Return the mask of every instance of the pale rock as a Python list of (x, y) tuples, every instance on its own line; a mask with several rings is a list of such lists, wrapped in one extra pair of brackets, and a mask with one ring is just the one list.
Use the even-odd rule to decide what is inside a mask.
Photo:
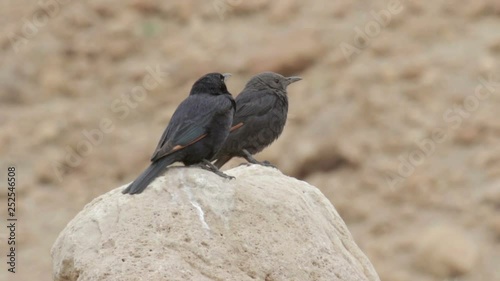
[(121, 193), (125, 186), (113, 190), (93, 200), (62, 231), (52, 248), (54, 280), (269, 280), (344, 280), (380, 280), (372, 265), (356, 244), (342, 219), (326, 197), (316, 188), (307, 183), (283, 175), (279, 170), (252, 165), (239, 167), (226, 171), (237, 179), (231, 180), (223, 179), (213, 173), (197, 168), (173, 167), (168, 170), (165, 176), (158, 178), (140, 195), (125, 195)]

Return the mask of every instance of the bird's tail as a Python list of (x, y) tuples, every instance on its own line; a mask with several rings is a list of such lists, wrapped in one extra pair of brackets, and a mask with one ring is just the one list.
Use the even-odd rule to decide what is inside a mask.
[(173, 154), (164, 157), (159, 160), (154, 162), (133, 181), (126, 189), (121, 192), (124, 194), (138, 194), (144, 191), (144, 190), (155, 178), (159, 176), (159, 174), (163, 172), (166, 167), (176, 161)]

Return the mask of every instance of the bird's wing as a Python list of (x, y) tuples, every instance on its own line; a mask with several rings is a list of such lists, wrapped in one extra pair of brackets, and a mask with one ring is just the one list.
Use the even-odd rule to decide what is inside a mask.
[(158, 144), (156, 149), (151, 158), (153, 162), (163, 157), (188, 146), (200, 140), (206, 136), (207, 132), (207, 125), (211, 122), (213, 114), (217, 111), (217, 102), (216, 97), (204, 95), (193, 95), (185, 99), (179, 106), (174, 113)]
[(243, 91), (236, 99), (237, 106), (235, 114), (233, 120), (233, 126), (242, 123), (244, 124), (248, 118), (257, 117), (261, 116), (267, 113), (272, 109), (275, 104), (278, 97), (274, 94), (270, 92), (263, 91), (247, 92)]

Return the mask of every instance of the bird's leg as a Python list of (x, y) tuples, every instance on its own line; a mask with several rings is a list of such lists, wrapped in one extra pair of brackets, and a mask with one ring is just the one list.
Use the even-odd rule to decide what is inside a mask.
[(210, 171), (216, 174), (221, 177), (229, 179), (233, 179), (236, 177), (230, 176), (222, 172), (213, 164), (208, 160), (207, 159), (203, 159), (203, 161), (199, 166), (203, 169)]
[(244, 154), (244, 158), (249, 162), (253, 164), (256, 164), (268, 167), (277, 168), (268, 161), (265, 161), (261, 162), (257, 160), (245, 149), (242, 150), (242, 151)]

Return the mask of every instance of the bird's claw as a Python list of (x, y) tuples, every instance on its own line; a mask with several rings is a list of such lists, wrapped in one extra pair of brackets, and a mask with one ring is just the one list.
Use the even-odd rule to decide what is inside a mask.
[(260, 165), (273, 168), (277, 169), (277, 167), (270, 163), (270, 162), (266, 160), (262, 162), (261, 161)]
[(270, 162), (266, 160), (267, 161), (258, 162), (260, 161), (250, 162), (242, 163), (238, 166), (250, 166), (254, 164), (259, 165), (266, 167), (269, 167), (277, 169), (277, 167), (270, 163)]

